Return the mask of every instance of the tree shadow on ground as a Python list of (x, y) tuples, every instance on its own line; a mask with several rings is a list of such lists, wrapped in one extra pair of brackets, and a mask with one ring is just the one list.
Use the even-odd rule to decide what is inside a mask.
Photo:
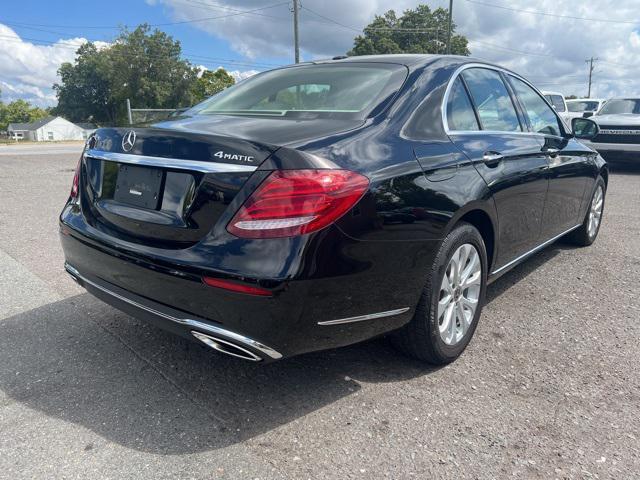
[[(295, 420), (353, 394), (361, 388), (359, 383), (401, 382), (430, 373), (436, 369), (397, 353), (386, 339), (378, 339), (344, 348), (304, 355), (265, 365), (254, 364), (225, 356), (141, 322), (104, 304), (88, 294), (81, 294), (0, 321), (0, 389), (16, 401), (50, 416), (85, 427), (107, 439), (127, 447), (158, 454), (184, 454), (220, 448), (249, 439)], [(506, 274), (488, 288), (487, 302), (491, 302), (567, 246), (556, 244)]]

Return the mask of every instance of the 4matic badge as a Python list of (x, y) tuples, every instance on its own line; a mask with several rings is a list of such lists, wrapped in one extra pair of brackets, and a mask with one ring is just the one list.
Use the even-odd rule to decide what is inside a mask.
[(232, 154), (226, 153), (222, 151), (217, 151), (214, 155), (214, 157), (226, 160), (231, 160), (249, 162), (253, 161), (255, 157), (253, 156), (242, 155), (236, 154)]

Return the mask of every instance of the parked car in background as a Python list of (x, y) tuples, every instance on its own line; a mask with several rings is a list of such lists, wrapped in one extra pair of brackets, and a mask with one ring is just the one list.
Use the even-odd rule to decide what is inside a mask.
[(565, 98), (563, 94), (558, 92), (551, 92), (545, 91), (547, 92), (542, 92), (544, 96), (547, 100), (555, 109), (560, 115), (560, 116), (564, 118), (564, 114), (568, 111), (567, 106)]
[(572, 119), (581, 117), (588, 118), (595, 114), (606, 103), (606, 99), (572, 99), (566, 100), (567, 110), (565, 114), (565, 118), (570, 125), (572, 120)]
[(596, 150), (608, 161), (619, 162), (628, 162), (640, 164), (640, 98), (615, 98), (607, 101), (601, 109), (589, 119), (595, 121), (599, 128), (598, 134), (590, 141), (582, 141)]
[(586, 118), (575, 137), (532, 84), (512, 71), (467, 57), (426, 55), (379, 55), (304, 63), (261, 73), (223, 91), (180, 116), (145, 128), (100, 128), (88, 140), (73, 179), (71, 192), (60, 216), (60, 234), (68, 273), (91, 293), (118, 308), (226, 354), (252, 361), (270, 361), (306, 352), (339, 347), (390, 333), (396, 346), (416, 358), (438, 365), (455, 360), (469, 343), (481, 316), (487, 284), (546, 246), (563, 237), (582, 247), (595, 241), (602, 216), (608, 176), (607, 164), (596, 152), (575, 140), (597, 134), (597, 124)]

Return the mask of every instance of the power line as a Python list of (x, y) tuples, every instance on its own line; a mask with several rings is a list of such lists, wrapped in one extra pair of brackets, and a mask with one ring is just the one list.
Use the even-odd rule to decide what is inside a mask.
[(438, 27), (400, 28), (402, 27), (370, 27), (368, 26), (363, 29), (346, 25), (338, 21), (314, 11), (303, 5), (299, 7), (331, 23), (358, 33), (362, 33), (366, 31), (390, 31), (397, 32), (420, 33), (428, 33), (434, 31), (439, 32), (444, 30)]
[[(242, 66), (263, 67), (276, 67), (281, 65), (247, 61), (204, 56), (182, 52), (187, 57), (186, 60), (190, 60), (194, 63), (207, 63), (211, 64), (218, 63), (224, 63)], [(18, 38), (8, 35), (0, 35), (6, 42), (23, 43), (24, 39), (40, 46), (54, 46), (65, 49), (76, 50), (84, 43), (89, 43), (88, 41), (81, 44), (75, 44), (71, 41), (66, 41), (67, 43), (54, 42), (46, 40), (24, 37)], [(151, 59), (163, 59), (167, 57), (159, 55), (140, 54), (120, 52), (112, 52), (112, 54), (120, 57), (131, 58), (136, 58), (145, 57)]]
[[(236, 12), (225, 15), (189, 20), (173, 22), (146, 24), (150, 27), (155, 27), (179, 25), (197, 23), (254, 13), (253, 12), (274, 8), (278, 6), (290, 3), (287, 1), (249, 10), (240, 10)], [(6, 21), (1, 22), (10, 25), (30, 26), (39, 27), (67, 28), (74, 29), (118, 29), (122, 26), (106, 26), (84, 25), (62, 25), (40, 24)], [(123, 24), (122, 27), (132, 27), (129, 25)]]
[(531, 14), (552, 17), (597, 22), (628, 24), (637, 25), (640, 21), (619, 20), (587, 17), (583, 17), (568, 15), (556, 14), (540, 11), (521, 9), (479, 1), (477, 0), (464, 0), (470, 3), (506, 10), (515, 12)]
[(287, 18), (278, 16), (270, 15), (253, 11), (245, 11), (224, 5), (218, 4), (214, 2), (206, 2), (194, 0), (172, 0), (180, 3), (196, 5), (196, 8), (200, 8), (204, 10), (220, 9), (237, 12), (241, 12), (245, 14), (269, 18), (283, 20), (288, 20)]

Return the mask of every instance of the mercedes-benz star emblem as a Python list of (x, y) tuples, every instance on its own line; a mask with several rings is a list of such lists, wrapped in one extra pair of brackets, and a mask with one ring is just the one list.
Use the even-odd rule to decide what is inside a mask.
[(131, 151), (135, 143), (136, 139), (136, 135), (135, 131), (131, 130), (123, 136), (122, 143), (122, 147), (123, 151), (127, 152)]

